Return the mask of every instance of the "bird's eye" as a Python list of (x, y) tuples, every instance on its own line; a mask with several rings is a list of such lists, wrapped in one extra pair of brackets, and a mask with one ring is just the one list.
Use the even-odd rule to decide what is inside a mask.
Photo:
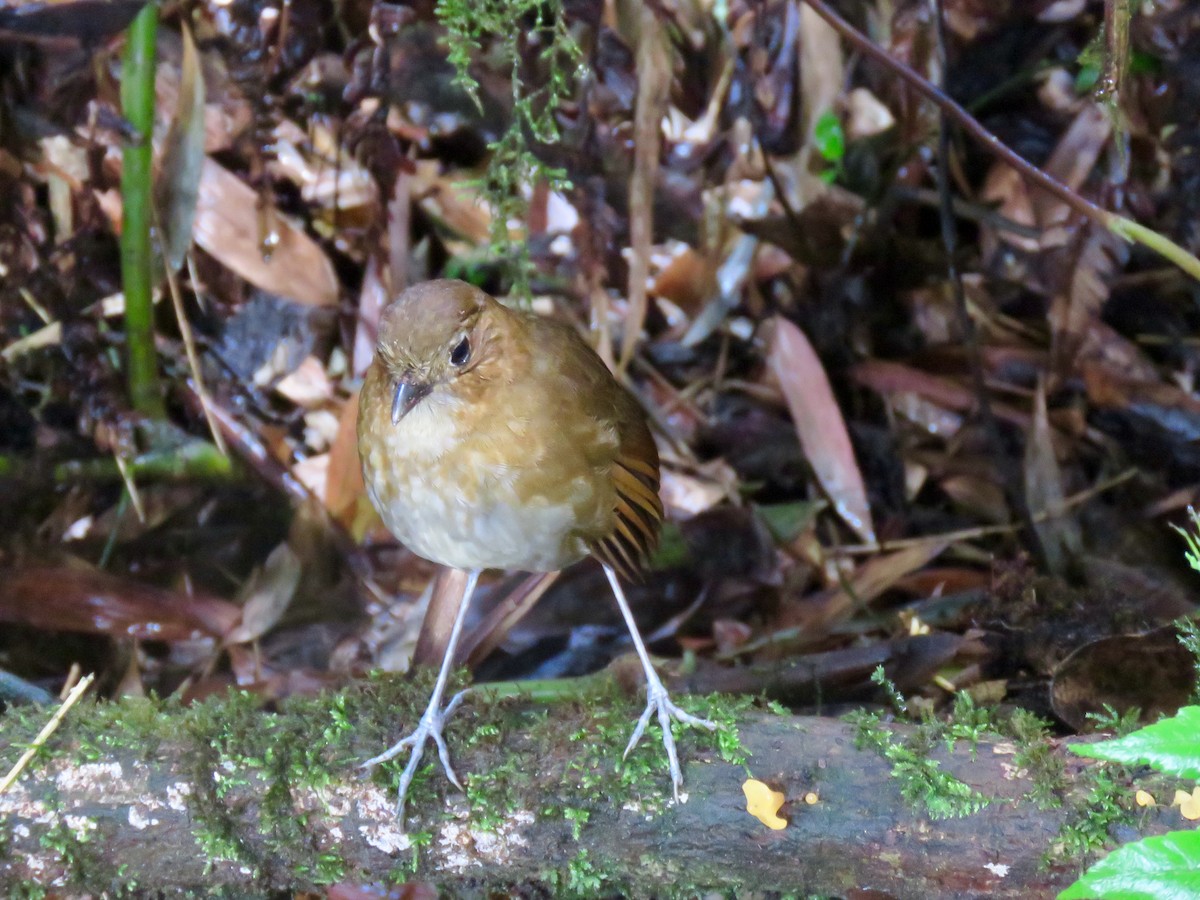
[(471, 347), (468, 337), (463, 337), (461, 341), (451, 350), (449, 360), (453, 366), (460, 367), (464, 365), (469, 361), (471, 353)]

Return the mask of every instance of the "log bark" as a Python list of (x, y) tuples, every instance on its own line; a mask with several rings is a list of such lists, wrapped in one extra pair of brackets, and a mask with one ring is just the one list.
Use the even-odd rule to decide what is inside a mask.
[[(467, 796), (454, 791), (437, 770), (420, 779), (409, 799), (409, 835), (394, 818), (394, 771), (371, 777), (354, 766), (402, 729), (397, 719), (336, 729), (329, 723), (395, 706), (389, 700), (369, 709), (345, 698), (354, 690), (301, 709), (268, 715), (241, 701), (233, 710), (158, 708), (152, 737), (144, 740), (114, 712), (78, 721), (52, 752), (0, 800), (0, 895), (11, 896), (32, 884), (67, 895), (113, 891), (229, 891), (244, 897), (337, 882), (431, 881), (454, 895), (482, 894), (498, 887), (638, 896), (692, 894), (709, 889), (833, 895), (872, 891), (899, 898), (1050, 897), (1074, 878), (1082, 865), (1044, 866), (1042, 860), (1070, 813), (1031, 802), (1032, 776), (1013, 767), (1013, 745), (999, 740), (935, 752), (944, 769), (994, 800), (978, 813), (955, 819), (934, 819), (905, 802), (891, 764), (876, 751), (855, 749), (855, 726), (839, 720), (743, 712), (737, 725), (748, 759), (740, 765), (722, 761), (711, 736), (690, 730), (677, 733), (685, 767), (686, 803), (673, 805), (658, 735), (647, 734), (628, 768), (642, 765), (648, 780), (631, 787), (616, 775), (622, 742), (633, 722), (615, 728), (633, 709), (617, 700), (619, 716), (598, 727), (596, 707), (546, 710), (530, 702), (497, 704), (507, 718), (487, 729), (487, 702), (469, 701), (448, 732), (456, 769), (468, 786)], [(787, 828), (772, 831), (747, 813), (741, 786), (749, 773), (786, 795)], [(0, 729), (0, 764), (9, 762), (29, 735), (8, 716)], [(1067, 785), (1089, 764), (1056, 746), (1066, 766)], [(899, 740), (907, 726), (891, 726)]]

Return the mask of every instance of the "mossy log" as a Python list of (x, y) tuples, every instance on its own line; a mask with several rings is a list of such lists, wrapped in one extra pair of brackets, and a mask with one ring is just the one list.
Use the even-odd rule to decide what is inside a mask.
[[(185, 707), (148, 701), (95, 704), (72, 715), (17, 784), (0, 798), (0, 896), (183, 892), (244, 897), (342, 882), (434, 881), (449, 895), (479, 895), (520, 886), (521, 894), (683, 896), (709, 889), (845, 896), (866, 890), (896, 897), (1049, 897), (1078, 875), (1083, 859), (1046, 865), (1044, 858), (1078, 814), (1093, 766), (1048, 741), (1038, 752), (1040, 775), (1014, 766), (1018, 747), (999, 738), (932, 751), (941, 768), (990, 800), (981, 810), (956, 818), (935, 818), (903, 796), (906, 776), (877, 750), (856, 750), (856, 726), (837, 719), (773, 715), (744, 700), (685, 698), (691, 708), (736, 725), (739, 738), (687, 730), (678, 733), (685, 765), (686, 803), (672, 804), (662, 749), (653, 730), (622, 766), (620, 754), (638, 708), (614, 690), (599, 698), (554, 704), (472, 697), (452, 722), (447, 737), (467, 793), (457, 793), (431, 765), (410, 791), (407, 832), (395, 818), (392, 763), (369, 775), (355, 766), (416, 720), (424, 688), (380, 679), (320, 697), (290, 700), (271, 713), (246, 694)], [(747, 813), (742, 786), (749, 774), (785, 794), (787, 827), (773, 831)], [(24, 709), (0, 717), (0, 766), (8, 767), (35, 733), (46, 711)], [(912, 736), (911, 725), (875, 728), (892, 747)], [(1030, 799), (1055, 795), (1066, 803), (1053, 809)]]

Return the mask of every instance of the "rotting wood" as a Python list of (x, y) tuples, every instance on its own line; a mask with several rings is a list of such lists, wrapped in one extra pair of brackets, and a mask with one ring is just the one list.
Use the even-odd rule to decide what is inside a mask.
[[(618, 748), (600, 765), (601, 785), (583, 800), (572, 764), (586, 753), (588, 713), (575, 707), (551, 711), (562, 740), (535, 738), (519, 729), (464, 750), (462, 734), (478, 723), (469, 708), (449, 733), (457, 771), (464, 777), (505, 769), (520, 774), (490, 791), (505, 802), (471, 804), (432, 775), (410, 805), (410, 827), (426, 836), (413, 877), (468, 895), (495, 885), (592, 883), (635, 896), (716, 889), (778, 890), (840, 895), (853, 888), (880, 890), (897, 897), (1050, 897), (1074, 878), (1080, 866), (1045, 867), (1041, 861), (1069, 814), (1062, 809), (1041, 809), (1029, 799), (1031, 775), (1014, 769), (1013, 746), (1000, 740), (933, 754), (945, 769), (994, 801), (981, 812), (958, 819), (933, 820), (905, 803), (888, 763), (874, 752), (854, 748), (855, 726), (836, 719), (746, 714), (739, 733), (749, 757), (745, 766), (723, 762), (706, 736), (680, 732), (688, 802), (676, 808), (666, 803), (670, 789), (656, 749), (641, 796), (665, 805), (660, 812), (646, 812), (604, 784), (604, 766), (617, 767)], [(413, 844), (394, 819), (392, 792), (341, 758), (308, 786), (290, 786), (281, 818), (277, 789), (263, 768), (242, 768), (211, 748), (189, 747), (184, 729), (149, 754), (134, 747), (84, 762), (64, 747), (0, 800), (8, 843), (0, 846), (0, 890), (6, 895), (29, 883), (83, 893), (129, 886), (156, 891), (227, 889), (252, 893), (339, 881), (397, 881), (411, 868)], [(786, 794), (788, 828), (773, 832), (746, 813), (741, 786), (748, 773)], [(1088, 764), (1056, 746), (1067, 762), (1067, 786)], [(219, 792), (200, 782), (212, 770), (221, 772)], [(233, 859), (213, 859), (222, 846)], [(312, 722), (314, 737), (328, 724)]]

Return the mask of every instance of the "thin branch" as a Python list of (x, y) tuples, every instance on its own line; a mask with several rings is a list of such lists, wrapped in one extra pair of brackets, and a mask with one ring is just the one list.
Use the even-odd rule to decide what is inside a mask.
[(5, 793), (15, 782), (39, 750), (57, 729), (69, 711), (78, 701), (94, 681), (94, 674), (89, 673), (75, 685), (51, 718), (38, 734), (0, 783), (0, 794)]
[(1089, 220), (1096, 222), (1127, 240), (1139, 243), (1159, 253), (1200, 281), (1200, 260), (1165, 236), (1094, 204), (1053, 177), (1030, 163), (1006, 145), (961, 106), (907, 65), (893, 57), (844, 20), (823, 0), (803, 0), (857, 50), (887, 68), (932, 102), (991, 153), (1012, 167), (1026, 178)]

